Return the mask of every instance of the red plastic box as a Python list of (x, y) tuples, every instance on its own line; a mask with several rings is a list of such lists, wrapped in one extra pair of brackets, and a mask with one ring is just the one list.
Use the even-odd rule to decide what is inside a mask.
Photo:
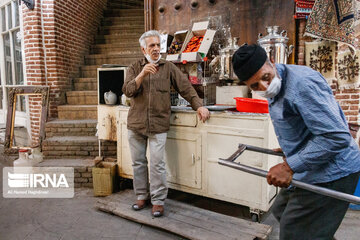
[(269, 112), (268, 107), (268, 101), (266, 100), (258, 99), (246, 98), (237, 97), (233, 98), (236, 100), (236, 109), (240, 112), (262, 113), (267, 113)]

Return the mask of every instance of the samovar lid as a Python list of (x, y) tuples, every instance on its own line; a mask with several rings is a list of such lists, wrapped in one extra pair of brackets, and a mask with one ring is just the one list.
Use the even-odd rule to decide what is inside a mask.
[(267, 35), (263, 37), (261, 33), (259, 33), (257, 42), (258, 42), (259, 45), (266, 44), (284, 43), (285, 44), (288, 42), (289, 38), (288, 39), (286, 30), (284, 30), (279, 33), (279, 26), (267, 26), (266, 29), (268, 34)]

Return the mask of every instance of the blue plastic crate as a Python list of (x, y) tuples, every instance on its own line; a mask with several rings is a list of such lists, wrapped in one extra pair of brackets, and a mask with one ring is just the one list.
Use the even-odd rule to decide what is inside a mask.
[[(356, 189), (354, 195), (360, 197), (360, 178)], [(349, 208), (355, 210), (360, 210), (360, 205), (352, 204), (350, 204)]]

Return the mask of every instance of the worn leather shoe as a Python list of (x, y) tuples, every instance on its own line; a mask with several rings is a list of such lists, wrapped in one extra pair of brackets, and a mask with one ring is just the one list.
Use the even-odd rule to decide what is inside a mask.
[(136, 211), (138, 211), (146, 207), (147, 203), (147, 200), (137, 200), (135, 204), (132, 205), (132, 209)]
[(164, 206), (162, 205), (153, 205), (152, 210), (152, 215), (155, 217), (159, 217), (163, 216), (164, 212)]

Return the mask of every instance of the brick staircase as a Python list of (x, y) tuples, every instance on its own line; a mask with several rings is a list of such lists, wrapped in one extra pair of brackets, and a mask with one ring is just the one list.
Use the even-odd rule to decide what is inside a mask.
[[(44, 160), (39, 166), (71, 166), (75, 168), (75, 187), (91, 187), (92, 183), (91, 168), (94, 164), (93, 158), (99, 154), (99, 149), (97, 137), (95, 136), (97, 120), (97, 68), (104, 64), (113, 64), (128, 65), (143, 56), (140, 50), (138, 39), (144, 31), (144, 13), (143, 0), (109, 0), (108, 4), (97, 35), (94, 39), (94, 43), (90, 48), (90, 54), (85, 57), (85, 64), (81, 68), (81, 73), (79, 77), (74, 79), (74, 86), (73, 91), (66, 92), (67, 104), (58, 106), (58, 119), (47, 122), (45, 127), (46, 137), (43, 143), (43, 150)], [(116, 156), (116, 142), (102, 142), (102, 156)]]

